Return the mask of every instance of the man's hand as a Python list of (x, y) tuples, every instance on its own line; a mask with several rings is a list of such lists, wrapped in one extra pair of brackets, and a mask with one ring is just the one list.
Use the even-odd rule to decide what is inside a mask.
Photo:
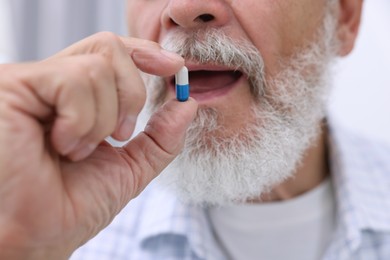
[(138, 70), (161, 76), (173, 75), (185, 64), (181, 57), (162, 51), (157, 43), (136, 39), (122, 38), (110, 33), (100, 33), (84, 40), (40, 63), (0, 65), (0, 259), (56, 259), (67, 258), (78, 247), (110, 223), (114, 216), (172, 161), (181, 149), (186, 129), (196, 113), (197, 106), (193, 99), (183, 103), (171, 100), (153, 115), (144, 131), (122, 148), (113, 148), (103, 140), (109, 135), (124, 141), (132, 134), (137, 116), (145, 103), (145, 89)]

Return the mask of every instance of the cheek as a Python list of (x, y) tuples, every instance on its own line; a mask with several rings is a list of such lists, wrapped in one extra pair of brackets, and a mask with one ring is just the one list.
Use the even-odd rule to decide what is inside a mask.
[(282, 11), (280, 7), (276, 4), (277, 0), (271, 1), (257, 0), (259, 1), (236, 1), (232, 3), (232, 6), (239, 24), (249, 41), (252, 42), (261, 53), (265, 63), (265, 71), (267, 75), (272, 74), (278, 70), (277, 65), (280, 58), (283, 54), (283, 44), (287, 41), (286, 37), (282, 31), (283, 27), (281, 23)]
[[(318, 0), (314, 2), (311, 0), (303, 0), (299, 1), (293, 0), (276, 0), (272, 1), (258, 0), (256, 1), (235, 1), (233, 5), (235, 12), (237, 18), (246, 35), (253, 44), (258, 48), (262, 55), (265, 63), (265, 69), (266, 75), (271, 77), (277, 74), (280, 69), (281, 62), (295, 53), (298, 48), (302, 48), (307, 42), (312, 41), (315, 32), (322, 20), (324, 7), (327, 0)], [(247, 10), (254, 10), (253, 12)]]

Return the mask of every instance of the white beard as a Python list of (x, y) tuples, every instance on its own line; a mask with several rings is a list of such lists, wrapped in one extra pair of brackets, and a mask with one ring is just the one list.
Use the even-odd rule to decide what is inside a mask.
[[(235, 42), (217, 31), (205, 32), (195, 37), (180, 33), (170, 35), (165, 48), (175, 51), (189, 58), (203, 62), (215, 61), (220, 64), (236, 66), (248, 74), (254, 101), (251, 107), (252, 113), (249, 117), (254, 118), (236, 133), (229, 133), (229, 138), (221, 138), (220, 134), (226, 130), (218, 123), (223, 116), (213, 108), (201, 108), (198, 112), (198, 116), (189, 128), (182, 153), (170, 164), (158, 178), (162, 185), (174, 189), (178, 194), (179, 198), (187, 202), (197, 204), (222, 205), (247, 201), (248, 199), (257, 198), (293, 175), (305, 152), (320, 132), (320, 123), (325, 117), (326, 100), (329, 92), (329, 65), (335, 55), (334, 22), (333, 14), (328, 12), (314, 42), (304, 50), (284, 62), (282, 71), (272, 79), (264, 80), (263, 61), (257, 49), (249, 43)], [(164, 93), (154, 93), (152, 106), (156, 107), (160, 104)]]

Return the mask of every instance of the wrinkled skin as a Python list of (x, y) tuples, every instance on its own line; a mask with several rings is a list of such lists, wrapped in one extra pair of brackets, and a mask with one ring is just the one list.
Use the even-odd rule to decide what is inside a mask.
[[(148, 183), (174, 158), (181, 148), (186, 128), (196, 112), (197, 104), (193, 100), (183, 103), (171, 100), (152, 117), (144, 131), (137, 136), (123, 148), (114, 148), (104, 141), (105, 137), (111, 134), (118, 139), (125, 140), (130, 136), (134, 128), (135, 120), (145, 100), (145, 90), (137, 68), (158, 75), (171, 75), (181, 68), (183, 61), (181, 57), (163, 54), (157, 44), (136, 39), (120, 38), (110, 33), (100, 33), (81, 42), (42, 62), (25, 64), (0, 65), (0, 72), (0, 255), (0, 259), (67, 259), (74, 250), (107, 225), (132, 197), (137, 196)], [(158, 59), (154, 66), (149, 66), (151, 60)]]

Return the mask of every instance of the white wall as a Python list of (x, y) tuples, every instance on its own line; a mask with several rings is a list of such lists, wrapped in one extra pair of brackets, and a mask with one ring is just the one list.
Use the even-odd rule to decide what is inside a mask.
[(111, 31), (120, 34), (126, 34), (127, 31), (125, 23), (125, 6), (126, 0), (10, 0), (12, 8), (15, 27), (18, 53), (17, 59), (21, 61), (43, 59), (53, 54), (71, 44), (87, 36), (99, 31)]
[(11, 16), (11, 11), (9, 3), (9, 0), (0, 0), (0, 63), (10, 62), (15, 59), (15, 45), (13, 27)]
[(378, 139), (390, 142), (390, 0), (366, 0), (365, 3), (361, 29), (356, 48), (350, 56), (340, 62), (338, 66), (338, 74), (335, 80), (335, 87), (330, 108), (331, 114), (347, 127), (355, 129), (360, 132), (378, 138)]

